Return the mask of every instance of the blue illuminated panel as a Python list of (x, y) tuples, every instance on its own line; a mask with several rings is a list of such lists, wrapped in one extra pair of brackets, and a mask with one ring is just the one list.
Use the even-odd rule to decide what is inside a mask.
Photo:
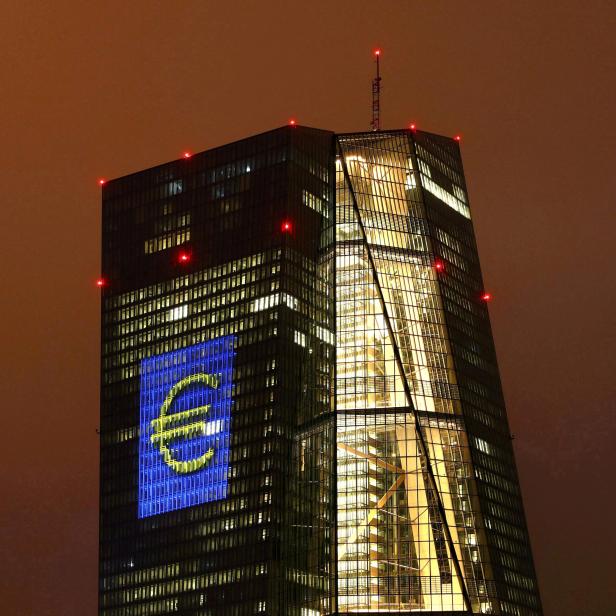
[(175, 351), (147, 358), (141, 361), (139, 472), (138, 517), (142, 518), (225, 498), (227, 494), (227, 477), (229, 461), (231, 398), (234, 336), (227, 336)]

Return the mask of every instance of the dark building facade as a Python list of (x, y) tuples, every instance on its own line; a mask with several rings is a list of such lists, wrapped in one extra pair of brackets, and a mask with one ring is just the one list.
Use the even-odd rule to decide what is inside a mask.
[(103, 262), (101, 411), (100, 616), (192, 615), (209, 616), (439, 613), (540, 614), (541, 610), (486, 305), (458, 144), (455, 140), (414, 130), (340, 134), (297, 126), (289, 126), (112, 181), (103, 187)]

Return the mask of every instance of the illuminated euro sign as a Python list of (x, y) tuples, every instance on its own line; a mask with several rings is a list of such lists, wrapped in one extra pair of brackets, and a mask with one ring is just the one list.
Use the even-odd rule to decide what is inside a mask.
[[(214, 388), (218, 388), (218, 379), (215, 375), (200, 373), (189, 376), (179, 381), (171, 388), (160, 409), (159, 417), (151, 421), (150, 427), (153, 433), (150, 437), (151, 443), (158, 448), (166, 464), (177, 473), (185, 474), (197, 471), (205, 467), (211, 459), (215, 453), (213, 448), (208, 449), (203, 455), (191, 460), (182, 461), (174, 459), (173, 453), (169, 447), (171, 442), (181, 439), (188, 439), (213, 433), (216, 428), (208, 428), (205, 418), (210, 409), (210, 405), (201, 406), (177, 413), (167, 414), (175, 398), (186, 388), (191, 385), (200, 384)], [(191, 421), (198, 417), (199, 421)]]

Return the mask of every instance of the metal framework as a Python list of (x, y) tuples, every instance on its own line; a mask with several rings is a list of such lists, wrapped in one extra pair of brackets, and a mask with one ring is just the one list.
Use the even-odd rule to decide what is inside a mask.
[[(433, 468), (430, 458), (429, 451), (422, 429), (418, 414), (413, 403), (412, 395), (405, 374), (404, 367), (382, 289), (380, 283), (377, 269), (355, 194), (344, 156), (340, 158), (345, 179), (347, 183), (352, 200), (353, 209), (357, 218), (358, 225), (366, 251), (375, 286), (381, 305), (385, 323), (392, 345), (395, 361), (400, 374), (408, 406), (412, 412), (420, 454), (425, 462), (425, 468), (438, 513), (445, 534), (451, 557), (460, 585), (466, 608), (469, 612), (473, 612), (471, 602), (453, 540)], [(372, 517), (376, 514), (377, 510), (383, 507), (390, 497), (404, 480), (406, 474), (403, 470), (392, 486), (377, 504)], [(368, 525), (372, 519), (369, 518), (362, 523)], [(396, 474), (404, 469), (395, 468)]]

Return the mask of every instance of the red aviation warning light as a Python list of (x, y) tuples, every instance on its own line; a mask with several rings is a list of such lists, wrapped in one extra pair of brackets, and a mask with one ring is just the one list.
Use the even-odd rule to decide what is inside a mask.
[(409, 126), (409, 128), (411, 131), (415, 131), (416, 129), (416, 125), (415, 123), (411, 123)]
[(190, 262), (191, 260), (191, 256), (189, 252), (183, 251), (178, 254), (177, 260), (179, 264), (186, 264)]
[(454, 137), (455, 141), (460, 142), (461, 140), (461, 136), (459, 135), (457, 135)]
[(442, 272), (445, 270), (445, 266), (444, 262), (440, 260), (436, 260), (433, 265), (435, 270), (438, 272)]
[(492, 300), (492, 294), (488, 292), (484, 292), (481, 297), (481, 298), (484, 302), (488, 302)]
[(291, 126), (296, 126), (296, 120), (294, 118), (290, 118), (288, 124)]
[(293, 228), (292, 222), (289, 220), (284, 220), (281, 224), (281, 232), (289, 234), (292, 232)]
[(106, 287), (106, 282), (104, 278), (98, 278), (96, 281), (96, 286), (100, 288), (103, 288), (105, 285)]
[(382, 49), (378, 48), (374, 50), (374, 55), (376, 56), (380, 56), (381, 54), (381, 50)]
[(183, 154), (183, 158), (187, 159), (190, 158), (191, 158), (192, 154), (190, 152), (186, 151)]
[(103, 178), (100, 178), (98, 181), (99, 186), (103, 186), (106, 182), (107, 181)]

